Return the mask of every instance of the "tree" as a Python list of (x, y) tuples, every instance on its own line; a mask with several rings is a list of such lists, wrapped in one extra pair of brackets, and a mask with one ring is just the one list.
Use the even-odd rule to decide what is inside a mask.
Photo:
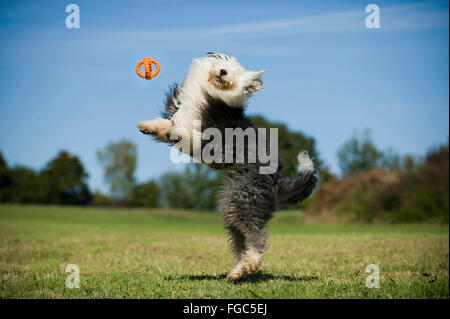
[[(161, 204), (165, 206), (181, 208), (196, 209), (214, 209), (217, 205), (217, 200), (216, 195), (219, 190), (225, 174), (221, 171), (209, 168), (206, 164), (188, 165), (181, 173), (168, 173), (163, 175), (160, 180), (159, 185), (161, 189)], [(251, 118), (255, 125), (261, 128), (278, 128), (278, 147), (280, 154), (285, 162), (283, 172), (292, 178), (295, 176), (298, 170), (298, 153), (302, 150), (307, 150), (314, 161), (316, 167), (319, 169), (321, 181), (326, 181), (330, 176), (327, 169), (323, 164), (316, 149), (314, 139), (303, 134), (297, 131), (290, 131), (286, 125), (282, 123), (268, 121), (261, 116), (252, 116)]]
[(340, 168), (345, 178), (353, 176), (365, 171), (378, 167), (383, 167), (387, 169), (398, 169), (400, 165), (399, 162), (399, 156), (390, 149), (384, 152), (381, 151), (376, 147), (371, 138), (370, 131), (366, 130), (361, 133), (355, 132), (352, 137), (339, 148), (337, 155)]
[(159, 196), (161, 192), (160, 188), (155, 181), (151, 180), (145, 183), (135, 186), (133, 194), (133, 200), (132, 202), (133, 206), (144, 207), (159, 207)]
[(92, 202), (91, 200), (92, 205), (97, 206), (108, 206), (112, 204), (111, 199), (107, 196), (103, 194), (99, 191), (95, 191), (92, 197)]
[(171, 207), (194, 209), (213, 209), (217, 206), (216, 194), (223, 179), (223, 173), (219, 171), (210, 168), (204, 164), (188, 164), (182, 173), (167, 173), (162, 176), (160, 180), (161, 194), (162, 204)]
[(106, 181), (110, 186), (111, 195), (117, 199), (121, 199), (127, 201), (131, 200), (135, 183), (134, 174), (136, 166), (136, 145), (128, 141), (124, 140), (116, 143), (109, 143), (104, 149), (97, 152), (97, 156), (100, 163), (104, 168), (105, 171), (104, 176)]
[(16, 166), (11, 168), (9, 172), (12, 182), (9, 188), (8, 197), (8, 202), (23, 203), (39, 203), (41, 195), (42, 188), (40, 187), (40, 183), (39, 174), (33, 170), (29, 168), (21, 166)]
[(386, 151), (382, 152), (382, 154), (380, 166), (390, 170), (400, 170), (401, 168), (400, 157), (392, 148), (388, 148)]
[(39, 201), (44, 203), (80, 205), (86, 204), (90, 201), (91, 195), (86, 182), (88, 175), (77, 156), (71, 155), (65, 151), (61, 151), (54, 159), (49, 162), (39, 175), (39, 185), (42, 192), (39, 195)]
[(8, 166), (6, 161), (3, 157), (2, 153), (0, 151), (0, 202), (5, 202), (9, 201), (9, 198), (10, 188), (12, 184), (12, 180)]
[[(271, 122), (260, 116), (250, 116), (251, 119), (257, 127), (269, 129), (270, 128), (278, 128), (278, 141), (279, 151), (284, 163), (283, 172), (288, 176), (292, 178), (294, 177), (298, 170), (298, 163), (297, 158), (300, 151), (305, 150), (308, 152), (320, 174), (320, 180), (323, 182), (327, 181), (331, 176), (331, 175), (321, 159), (317, 150), (314, 138), (307, 136), (301, 132), (297, 131), (292, 131), (284, 124), (280, 122)], [(269, 131), (267, 133), (268, 136)]]

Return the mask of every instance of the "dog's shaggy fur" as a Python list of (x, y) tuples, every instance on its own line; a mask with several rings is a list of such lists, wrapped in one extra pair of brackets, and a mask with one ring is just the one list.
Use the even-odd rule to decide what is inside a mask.
[[(248, 96), (262, 88), (261, 76), (265, 71), (255, 72), (245, 70), (235, 58), (225, 54), (209, 53), (207, 57), (194, 59), (187, 76), (182, 84), (171, 87), (166, 97), (165, 110), (162, 118), (138, 123), (138, 129), (145, 134), (150, 134), (161, 140), (180, 148), (180, 140), (191, 141), (202, 136), (204, 130), (211, 127), (217, 128), (222, 134), (222, 149), (225, 149), (225, 128), (255, 129), (254, 123), (243, 113)], [(227, 277), (230, 282), (239, 279), (246, 274), (252, 273), (260, 269), (266, 242), (264, 227), (275, 211), (283, 205), (294, 204), (307, 198), (312, 192), (317, 182), (317, 174), (306, 152), (301, 152), (298, 159), (300, 171), (294, 181), (281, 174), (282, 162), (279, 158), (277, 170), (270, 174), (261, 174), (259, 168), (264, 165), (258, 160), (254, 163), (248, 160), (249, 154), (258, 151), (258, 145), (251, 145), (246, 142), (243, 163), (219, 161), (213, 161), (209, 166), (226, 171), (227, 175), (223, 188), (219, 195), (220, 208), (230, 235), (233, 251), (237, 262)], [(193, 155), (196, 151), (190, 141), (189, 154)], [(193, 120), (201, 120), (201, 127), (194, 127)], [(200, 144), (202, 148), (211, 141), (202, 140)], [(266, 146), (270, 149), (268, 141)]]

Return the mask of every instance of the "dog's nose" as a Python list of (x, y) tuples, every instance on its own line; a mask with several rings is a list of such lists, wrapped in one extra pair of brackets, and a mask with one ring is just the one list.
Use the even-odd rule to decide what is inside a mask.
[(227, 71), (225, 69), (221, 69), (220, 72), (220, 76), (224, 76), (227, 75)]

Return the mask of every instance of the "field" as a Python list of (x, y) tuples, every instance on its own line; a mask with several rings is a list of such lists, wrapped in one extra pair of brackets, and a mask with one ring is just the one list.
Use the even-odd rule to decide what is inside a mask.
[[(269, 226), (269, 245), (262, 271), (236, 283), (228, 283), (224, 277), (232, 265), (232, 258), (227, 245), (227, 240), (219, 213), (193, 211), (64, 207), (5, 205), (0, 207), (0, 298), (449, 298), (449, 225), (351, 225), (307, 224), (300, 222), (300, 212), (291, 211), (279, 212)], [(80, 272), (80, 289), (69, 289), (65, 287), (66, 276), (65, 269), (68, 264), (78, 264)], [(380, 288), (366, 288), (366, 267), (369, 263), (378, 265), (380, 272)]]

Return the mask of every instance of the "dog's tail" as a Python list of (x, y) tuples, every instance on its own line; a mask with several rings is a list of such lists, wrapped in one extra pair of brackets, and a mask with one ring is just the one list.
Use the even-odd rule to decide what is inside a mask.
[(299, 168), (296, 179), (293, 180), (283, 176), (278, 182), (277, 187), (277, 203), (279, 207), (286, 205), (293, 204), (304, 200), (310, 196), (318, 181), (318, 176), (313, 164), (306, 151), (301, 151), (298, 156)]

